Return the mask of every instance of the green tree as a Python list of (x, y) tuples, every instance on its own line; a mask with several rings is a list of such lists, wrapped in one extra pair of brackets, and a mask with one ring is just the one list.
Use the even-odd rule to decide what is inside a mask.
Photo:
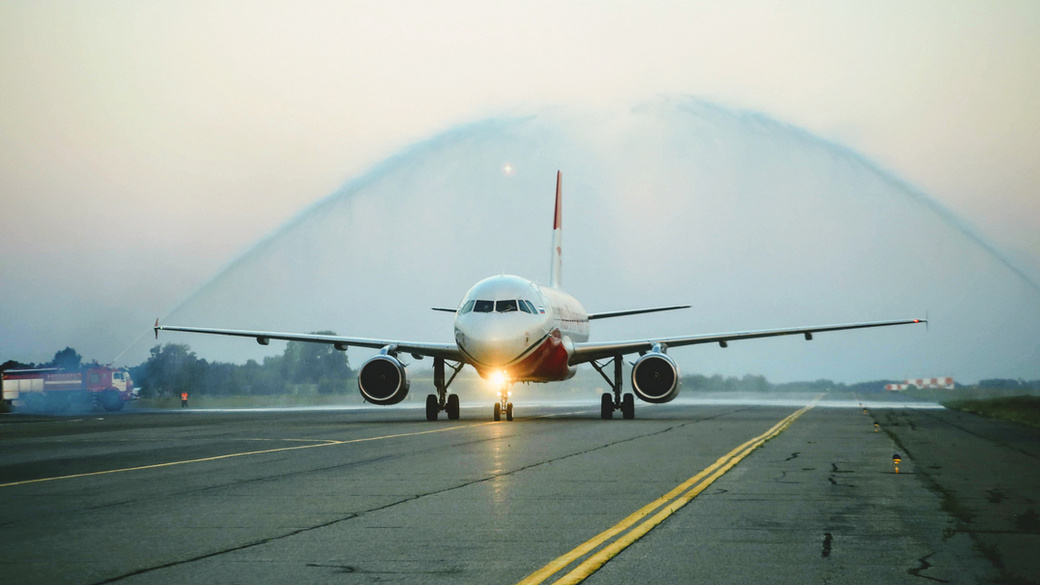
[[(327, 394), (344, 392), (347, 388), (346, 381), (353, 376), (346, 353), (335, 349), (333, 345), (293, 341), (288, 343), (280, 364), (285, 384), (317, 384), (319, 392)], [(333, 331), (321, 331), (314, 334), (335, 335)]]
[(741, 390), (747, 392), (765, 392), (770, 390), (770, 384), (763, 375), (756, 375), (746, 374), (741, 380)]
[(150, 356), (145, 364), (139, 380), (144, 396), (175, 396), (185, 391), (190, 392), (201, 391), (198, 383), (207, 363), (199, 361), (187, 344), (167, 344), (154, 346), (150, 351)]
[(34, 363), (23, 363), (13, 360), (9, 360), (0, 365), (0, 371), (14, 370), (23, 369), (32, 369), (36, 367)]
[(62, 368), (68, 370), (74, 370), (80, 368), (82, 361), (82, 356), (71, 347), (68, 347), (55, 353), (54, 357), (48, 366)]

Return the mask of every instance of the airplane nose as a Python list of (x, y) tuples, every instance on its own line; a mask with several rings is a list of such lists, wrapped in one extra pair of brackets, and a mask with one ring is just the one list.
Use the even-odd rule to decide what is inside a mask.
[(456, 328), (456, 339), (461, 348), (474, 360), (487, 367), (498, 367), (506, 365), (517, 359), (526, 348), (523, 344), (525, 332), (521, 331), (517, 332), (515, 326), (511, 327), (492, 318), (488, 318), (463, 326), (459, 324)]

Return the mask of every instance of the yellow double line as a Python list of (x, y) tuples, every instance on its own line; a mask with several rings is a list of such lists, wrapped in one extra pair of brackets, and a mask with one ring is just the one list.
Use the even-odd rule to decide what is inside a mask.
[(819, 397), (808, 405), (786, 417), (764, 433), (740, 445), (697, 474), (682, 483), (660, 498), (641, 508), (617, 524), (549, 563), (521, 581), (517, 585), (538, 585), (579, 559), (592, 552), (619, 534), (623, 535), (590, 556), (569, 572), (555, 581), (554, 585), (567, 585), (580, 583), (610, 560), (684, 506), (754, 450), (783, 431), (818, 402)]

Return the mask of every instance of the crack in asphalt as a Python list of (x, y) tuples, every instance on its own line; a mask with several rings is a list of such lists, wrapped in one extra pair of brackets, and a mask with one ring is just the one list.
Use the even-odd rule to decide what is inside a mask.
[(325, 568), (334, 569), (333, 573), (342, 574), (356, 573), (358, 568), (347, 565), (335, 565), (329, 564), (307, 563), (305, 566), (315, 568)]
[(144, 568), (100, 581), (95, 582), (95, 585), (100, 585), (117, 582), (135, 576), (167, 568), (190, 563), (257, 546), (310, 531), (326, 527), (358, 517), (360, 514), (353, 514), (316, 525), (295, 530), (288, 533), (257, 540), (233, 547), (200, 555), (187, 559), (183, 559), (155, 566)]
[(457, 574), (461, 572), (459, 568), (453, 567), (442, 569), (407, 571), (382, 571), (368, 570), (349, 565), (324, 564), (316, 563), (307, 563), (306, 567), (333, 569), (332, 574), (356, 574), (379, 575), (436, 575), (440, 576)]
[(918, 559), (919, 566), (914, 568), (908, 569), (908, 573), (914, 576), (941, 583), (950, 583), (950, 581), (923, 575), (921, 573), (933, 566), (926, 560), (936, 553), (933, 552)]

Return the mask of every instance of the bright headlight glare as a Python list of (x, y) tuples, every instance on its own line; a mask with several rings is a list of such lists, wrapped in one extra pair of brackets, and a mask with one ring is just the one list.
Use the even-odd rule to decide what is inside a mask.
[(508, 379), (505, 372), (497, 371), (492, 374), (489, 378), (490, 383), (494, 386), (499, 388), (505, 385), (508, 381)]

